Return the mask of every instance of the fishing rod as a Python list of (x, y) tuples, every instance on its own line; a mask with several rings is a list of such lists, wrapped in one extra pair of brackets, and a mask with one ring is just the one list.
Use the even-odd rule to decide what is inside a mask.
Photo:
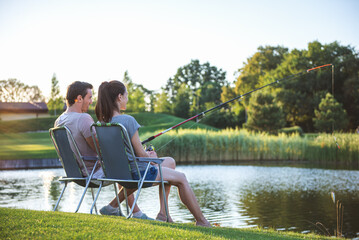
[(335, 66), (332, 64), (324, 64), (326, 65), (319, 66), (297, 73), (272, 82), (263, 86), (257, 88), (246, 93), (231, 99), (227, 101), (209, 109), (202, 112), (179, 123), (155, 135), (150, 137), (142, 142), (142, 144), (144, 144), (151, 141), (156, 138), (169, 131), (176, 128), (181, 125), (194, 119), (198, 119), (200, 116), (204, 116), (207, 113), (214, 110), (222, 107), (228, 104), (229, 103), (242, 98), (252, 93), (279, 82), (286, 80), (292, 79), (308, 73), (315, 70), (330, 66)]

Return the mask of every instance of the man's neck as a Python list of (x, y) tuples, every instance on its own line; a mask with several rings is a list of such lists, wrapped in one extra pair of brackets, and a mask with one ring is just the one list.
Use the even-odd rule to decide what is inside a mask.
[(81, 107), (80, 106), (76, 106), (76, 104), (73, 104), (73, 105), (69, 107), (68, 105), (66, 112), (69, 113), (71, 112), (82, 113)]

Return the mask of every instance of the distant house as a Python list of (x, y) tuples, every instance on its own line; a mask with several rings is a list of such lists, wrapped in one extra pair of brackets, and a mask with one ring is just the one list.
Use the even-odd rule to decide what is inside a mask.
[(34, 118), (47, 117), (51, 115), (49, 115), (47, 106), (45, 102), (0, 102), (0, 120), (4, 121), (15, 120), (27, 119)]

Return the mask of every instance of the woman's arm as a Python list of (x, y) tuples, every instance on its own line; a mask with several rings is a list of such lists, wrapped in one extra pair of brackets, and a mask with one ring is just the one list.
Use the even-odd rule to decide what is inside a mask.
[(137, 130), (133, 136), (131, 140), (132, 145), (134, 149), (135, 155), (138, 157), (156, 157), (157, 159), (157, 154), (154, 152), (150, 154), (147, 154), (149, 153), (145, 151), (142, 145), (139, 137), (138, 130)]

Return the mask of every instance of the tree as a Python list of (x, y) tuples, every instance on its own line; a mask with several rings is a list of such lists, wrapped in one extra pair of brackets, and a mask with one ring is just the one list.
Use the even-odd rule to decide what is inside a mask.
[(56, 74), (54, 73), (52, 78), (51, 81), (51, 89), (50, 98), (47, 104), (50, 114), (54, 114), (55, 116), (59, 113), (63, 111), (62, 110), (64, 106), (64, 101), (62, 96), (61, 98), (60, 91), (59, 82), (56, 77)]
[(127, 69), (124, 74), (123, 81), (124, 85), (126, 86), (127, 90), (129, 93), (132, 92), (132, 91), (134, 87), (134, 82), (133, 84), (132, 80), (129, 75)]
[(146, 110), (146, 106), (144, 88), (142, 85), (138, 85), (132, 82), (132, 80), (129, 75), (127, 70), (126, 72), (125, 70), (123, 81), (129, 93), (128, 97), (127, 110), (133, 112), (143, 112)]
[[(209, 113), (202, 121), (203, 123), (219, 128), (230, 128), (241, 127), (245, 122), (245, 110), (242, 104), (238, 101), (234, 101), (213, 112)], [(222, 103), (232, 99), (236, 97), (235, 93), (234, 88), (228, 85), (222, 87), (221, 100)], [(208, 103), (210, 104), (206, 104), (206, 110), (216, 105), (212, 103)]]
[(44, 98), (38, 86), (29, 86), (21, 82), (16, 79), (10, 79), (6, 80), (1, 80), (0, 83), (0, 101), (5, 102), (40, 102), (44, 101)]
[(162, 91), (162, 92), (155, 95), (154, 108), (154, 112), (157, 113), (171, 113), (171, 105), (168, 100), (168, 97), (165, 91)]
[(250, 91), (260, 86), (264, 85), (264, 78), (267, 73), (277, 68), (278, 65), (280, 65), (284, 57), (288, 53), (288, 49), (281, 46), (266, 46), (264, 47), (260, 46), (257, 51), (252, 57), (248, 58), (246, 63), (244, 63), (244, 67), (237, 71), (238, 76), (237, 80), (235, 84), (235, 91), (237, 95), (239, 95)]
[(176, 95), (174, 99), (173, 108), (172, 110), (173, 112), (176, 116), (184, 118), (188, 118), (189, 116), (190, 105), (189, 96), (190, 95), (189, 91), (189, 87), (184, 83), (182, 83), (181, 88), (178, 90)]
[[(350, 110), (351, 127), (354, 128), (359, 120), (359, 112), (354, 100), (357, 93), (344, 86), (350, 86), (354, 88), (359, 84), (354, 82), (358, 80), (359, 60), (358, 55), (352, 47), (348, 46), (341, 46), (336, 42), (324, 45), (316, 41), (308, 43), (308, 49), (300, 50), (294, 50), (290, 53), (286, 55), (282, 62), (276, 69), (273, 74), (277, 79), (303, 71), (314, 66), (322, 65), (325, 63), (331, 63), (335, 65), (334, 88), (334, 94), (337, 100), (344, 105), (344, 109)], [(313, 121), (315, 109), (327, 92), (332, 92), (332, 70), (327, 68), (318, 71), (314, 71), (309, 74), (282, 83), (278, 85), (277, 93), (277, 98), (281, 103), (290, 125), (299, 125), (306, 131), (314, 131), (314, 126)]]
[[(349, 125), (350, 129), (355, 129), (359, 124), (359, 54), (355, 49), (350, 46), (343, 46), (336, 42), (328, 44), (322, 44), (317, 41), (309, 42), (307, 48), (302, 50), (294, 49), (289, 52), (285, 47), (259, 47), (257, 52), (252, 56), (238, 72), (238, 77), (235, 83), (235, 89), (236, 95), (242, 94), (256, 88), (277, 80), (306, 70), (313, 67), (331, 63), (335, 66), (334, 77), (334, 89), (332, 89), (332, 72), (329, 67), (314, 71), (292, 79), (288, 79), (270, 87), (269, 91), (276, 95), (275, 101), (281, 106), (286, 117), (287, 125), (294, 126), (300, 126), (304, 131), (309, 132), (314, 130), (314, 124), (313, 119), (315, 116), (314, 111), (320, 103), (321, 99), (325, 97), (326, 93), (334, 91), (334, 95), (337, 101), (343, 104), (343, 108), (347, 111), (349, 119)], [(250, 101), (250, 97), (245, 97), (246, 104)]]
[(343, 86), (344, 99), (343, 104), (345, 107), (348, 114), (349, 124), (349, 128), (351, 129), (355, 129), (358, 125), (359, 127), (359, 70), (357, 74), (350, 77), (346, 80)]
[(268, 92), (257, 92), (253, 94), (250, 100), (248, 107), (248, 120), (245, 127), (251, 130), (260, 131), (266, 131), (270, 133), (276, 133), (277, 131), (285, 126), (285, 118), (283, 113), (280, 107), (276, 103), (273, 96)]
[(345, 130), (348, 124), (348, 121), (346, 112), (343, 108), (341, 104), (329, 93), (327, 93), (320, 103), (318, 107), (315, 111), (314, 125), (317, 130), (321, 132), (325, 132), (329, 133), (335, 130)]
[[(188, 97), (185, 106), (189, 102), (190, 109), (189, 113), (193, 115), (205, 110), (206, 103), (211, 103), (216, 104), (220, 103), (220, 98), (223, 86), (227, 84), (226, 79), (226, 73), (220, 69), (218, 69), (208, 63), (200, 64), (199, 60), (192, 60), (190, 63), (182, 67), (178, 68), (177, 73), (173, 77), (168, 80), (164, 89), (169, 98), (168, 101), (175, 105), (179, 105), (183, 104), (175, 101), (181, 98), (177, 97), (178, 92), (183, 90), (183, 87), (186, 86)], [(179, 116), (177, 112), (173, 112), (174, 115)]]
[(129, 107), (129, 109), (133, 112), (145, 112), (146, 109), (145, 96), (144, 92), (139, 88), (137, 88), (131, 93), (131, 97), (128, 103)]

